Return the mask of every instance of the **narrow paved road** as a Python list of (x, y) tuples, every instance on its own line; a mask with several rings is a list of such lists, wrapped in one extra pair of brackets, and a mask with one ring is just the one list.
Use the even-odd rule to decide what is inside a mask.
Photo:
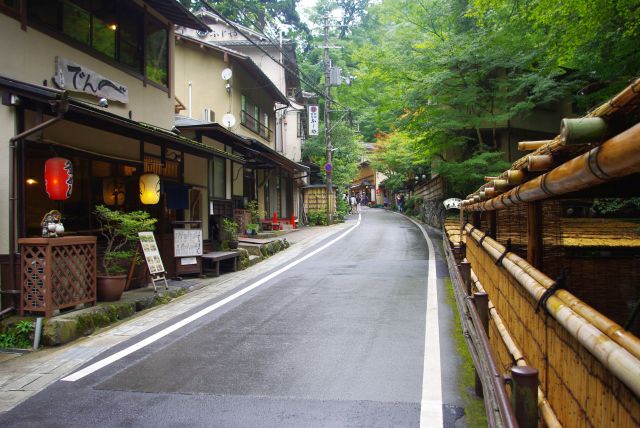
[[(256, 284), (247, 284), (183, 317), (180, 328), (174, 327), (176, 319), (97, 358), (87, 370), (53, 385), (0, 417), (0, 426), (207, 426), (245, 427), (372, 426), (399, 427), (452, 425), (461, 412), (455, 386), (456, 358), (450, 339), (451, 309), (446, 305), (442, 282), (431, 273), (434, 287), (428, 292), (428, 246), (421, 229), (402, 216), (382, 210), (365, 210), (360, 219), (353, 215), (349, 220), (354, 226), (340, 238), (332, 237), (318, 246), (324, 248), (303, 261)], [(447, 275), (438, 254), (434, 254), (439, 276)], [(425, 326), (435, 324), (441, 331), (425, 331)], [(439, 302), (427, 302), (437, 289)], [(137, 343), (146, 338), (148, 343), (145, 347)], [(440, 352), (440, 360), (429, 353)], [(436, 252), (440, 241), (434, 236)]]

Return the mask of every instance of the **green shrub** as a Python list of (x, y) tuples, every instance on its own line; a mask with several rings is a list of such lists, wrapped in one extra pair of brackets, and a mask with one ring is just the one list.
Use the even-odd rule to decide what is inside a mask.
[(28, 348), (32, 346), (31, 341), (31, 334), (34, 330), (34, 324), (32, 321), (22, 320), (17, 323), (14, 327), (7, 329), (4, 333), (0, 333), (0, 348)]
[(310, 211), (308, 214), (308, 220), (310, 225), (327, 225), (326, 212), (318, 210), (313, 210), (315, 211)]

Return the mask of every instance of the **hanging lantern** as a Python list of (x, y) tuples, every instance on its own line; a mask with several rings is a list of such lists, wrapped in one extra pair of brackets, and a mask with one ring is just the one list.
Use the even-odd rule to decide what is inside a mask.
[(45, 189), (48, 196), (51, 200), (65, 200), (71, 197), (73, 181), (73, 167), (71, 161), (64, 158), (57, 157), (48, 159), (45, 163), (45, 168), (44, 172), (45, 180)]
[(124, 204), (125, 196), (125, 191), (124, 184), (119, 182), (114, 178), (103, 178), (103, 200), (106, 205), (116, 206), (120, 206)]
[(140, 198), (142, 203), (148, 205), (158, 204), (160, 197), (160, 177), (156, 174), (150, 173), (146, 173), (141, 175), (139, 180), (140, 192)]

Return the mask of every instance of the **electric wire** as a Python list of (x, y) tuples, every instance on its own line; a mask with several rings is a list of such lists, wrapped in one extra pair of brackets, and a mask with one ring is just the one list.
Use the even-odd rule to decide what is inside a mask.
[[(204, 0), (200, 0), (200, 3), (211, 12), (218, 16), (228, 25), (233, 28), (253, 45), (286, 71), (292, 75), (300, 77), (296, 72), (275, 58), (261, 46), (255, 42), (241, 29), (233, 22), (228, 19), (205, 1)], [(348, 110), (348, 107), (334, 99), (326, 95), (324, 91), (317, 88), (315, 84), (311, 83), (307, 80), (301, 78), (300, 80), (307, 84), (318, 96), (328, 100)], [(276, 46), (280, 53), (291, 62), (296, 62), (286, 55), (286, 54), (279, 46), (279, 45), (268, 36), (261, 31), (255, 31), (262, 35), (274, 45)], [(299, 69), (298, 72), (306, 78), (302, 72)], [(255, 22), (250, 20), (255, 25)]]

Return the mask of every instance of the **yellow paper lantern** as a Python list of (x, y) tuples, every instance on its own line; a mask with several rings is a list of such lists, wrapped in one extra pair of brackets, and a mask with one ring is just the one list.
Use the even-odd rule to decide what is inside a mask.
[(110, 205), (120, 206), (124, 204), (125, 198), (125, 191), (124, 184), (117, 182), (117, 180), (113, 178), (103, 178), (103, 200), (105, 204)]
[(160, 177), (156, 174), (150, 173), (146, 173), (141, 175), (139, 180), (140, 194), (140, 198), (142, 203), (148, 205), (158, 204), (160, 197)]

